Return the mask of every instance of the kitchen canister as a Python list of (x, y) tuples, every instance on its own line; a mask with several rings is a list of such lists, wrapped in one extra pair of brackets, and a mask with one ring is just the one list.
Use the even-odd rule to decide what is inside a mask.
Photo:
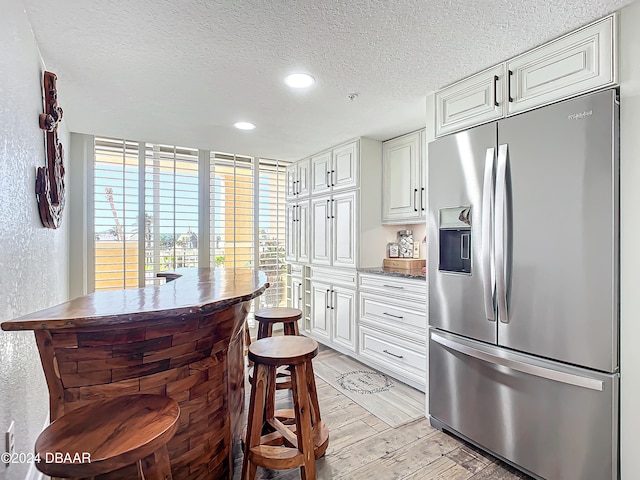
[(413, 234), (412, 230), (401, 230), (397, 232), (397, 241), (399, 253), (399, 258), (413, 258)]

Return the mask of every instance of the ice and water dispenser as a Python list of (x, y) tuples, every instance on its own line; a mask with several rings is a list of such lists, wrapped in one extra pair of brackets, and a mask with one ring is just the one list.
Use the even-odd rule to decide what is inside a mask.
[(439, 210), (439, 270), (445, 272), (471, 274), (471, 242), (472, 238), (471, 223), (471, 207), (462, 207), (444, 208)]

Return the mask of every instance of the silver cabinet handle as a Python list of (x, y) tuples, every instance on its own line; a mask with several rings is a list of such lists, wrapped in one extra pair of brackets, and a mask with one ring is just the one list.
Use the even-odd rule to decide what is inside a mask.
[(330, 213), (330, 201), (328, 198), (326, 201), (327, 205), (326, 204), (327, 213), (327, 217), (325, 218), (329, 219), (331, 218)]
[(550, 380), (598, 391), (604, 391), (604, 382), (596, 379), (558, 371), (552, 369), (526, 363), (500, 356), (474, 348), (443, 337), (432, 331), (431, 336), (432, 340), (450, 349), (492, 364), (501, 366), (524, 373), (536, 376)]
[(400, 290), (404, 290), (404, 287), (400, 286), (384, 284), (383, 286), (385, 287), (392, 288)]
[(333, 199), (331, 199), (331, 218), (335, 218), (335, 200)]
[(421, 207), (421, 211), (425, 211), (425, 208), (424, 203), (427, 203), (423, 200), (425, 200), (425, 187), (422, 187), (421, 190), (420, 203)]
[(331, 290), (331, 309), (335, 309), (335, 291), (333, 290)]
[(414, 190), (414, 211), (418, 212), (417, 197), (418, 190), (416, 187)]
[(331, 170), (331, 186), (335, 186), (335, 170)]
[(325, 298), (326, 308), (328, 309), (332, 308), (330, 306), (329, 298), (329, 294), (330, 290), (328, 289), (327, 289), (325, 294)]
[(398, 355), (388, 351), (385, 349), (383, 352), (394, 357), (399, 358), (399, 359), (404, 358), (402, 355)]
[(382, 313), (385, 315), (399, 319), (403, 319), (405, 317), (401, 316), (400, 316), (385, 312)]
[(498, 309), (498, 317), (501, 323), (509, 323), (508, 307), (507, 302), (507, 266), (505, 238), (507, 217), (507, 210), (506, 206), (507, 198), (507, 175), (508, 153), (508, 144), (499, 145), (496, 178), (495, 213), (494, 235), (495, 249), (495, 270), (496, 286)]
[(484, 301), (485, 318), (490, 321), (495, 321), (494, 293), (495, 281), (493, 234), (492, 229), (494, 209), (494, 174), (495, 152), (495, 148), (488, 148), (486, 153), (483, 186), (482, 207), (481, 246), (480, 259)]

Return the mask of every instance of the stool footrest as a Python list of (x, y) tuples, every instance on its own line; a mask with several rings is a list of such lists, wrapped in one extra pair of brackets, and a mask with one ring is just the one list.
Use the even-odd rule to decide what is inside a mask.
[(253, 447), (249, 449), (249, 460), (255, 464), (270, 469), (289, 469), (299, 467), (303, 465), (303, 454), (296, 449), (281, 446), (263, 445)]

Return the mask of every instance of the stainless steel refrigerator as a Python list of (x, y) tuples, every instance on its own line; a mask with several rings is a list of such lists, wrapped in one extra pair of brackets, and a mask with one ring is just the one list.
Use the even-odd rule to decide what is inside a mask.
[(614, 89), (580, 97), (441, 138), (429, 144), (428, 170), (429, 188), (428, 242), (429, 338), (429, 411), (432, 425), (456, 433), (536, 477), (552, 480), (618, 479), (619, 329), (618, 232), (619, 218), (618, 105)]

